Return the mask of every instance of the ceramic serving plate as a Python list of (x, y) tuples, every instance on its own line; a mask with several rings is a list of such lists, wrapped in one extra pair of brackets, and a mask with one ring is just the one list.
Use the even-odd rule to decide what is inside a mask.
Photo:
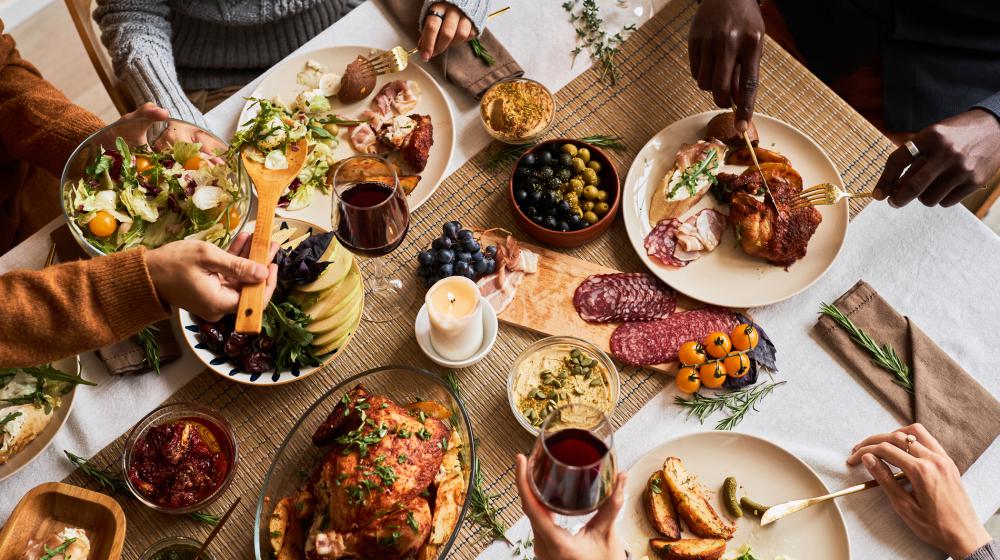
[[(69, 417), (74, 403), (77, 390), (79, 385), (61, 397), (61, 405), (53, 411), (52, 418), (42, 432), (19, 452), (15, 454), (5, 463), (0, 466), (0, 481), (10, 477), (28, 465), (46, 449), (50, 444)], [(81, 373), (79, 356), (74, 356), (53, 362), (52, 366), (61, 371), (77, 375)], [(85, 390), (90, 387), (83, 386)]]
[[(434, 141), (426, 167), (420, 174), (421, 180), (407, 198), (410, 211), (414, 211), (430, 197), (444, 179), (454, 150), (455, 137), (453, 112), (443, 89), (422, 67), (415, 57), (404, 71), (378, 77), (374, 91), (376, 93), (388, 82), (396, 80), (413, 80), (420, 89), (420, 100), (413, 113), (431, 115)], [(360, 55), (368, 57), (379, 52), (371, 47), (357, 46), (335, 46), (304, 53), (283, 60), (270, 71), (250, 96), (258, 98), (270, 98), (277, 95), (285, 102), (290, 102), (305, 88), (295, 80), (308, 60), (314, 60), (326, 66), (330, 71), (341, 75), (345, 68)], [(296, 211), (278, 210), (279, 215), (301, 219), (327, 227), (331, 222), (331, 197), (316, 193), (309, 207)], [(348, 119), (359, 117), (370, 105), (373, 94), (361, 101), (343, 106), (335, 97), (330, 101), (336, 113)], [(339, 160), (356, 154), (351, 147), (346, 130), (342, 130), (339, 136), (340, 144), (334, 153)], [(257, 108), (247, 101), (238, 121), (244, 123), (255, 114)]]
[[(849, 218), (848, 200), (844, 199), (836, 205), (818, 207), (823, 220), (809, 243), (806, 256), (786, 269), (748, 255), (739, 247), (731, 227), (727, 227), (720, 244), (713, 252), (681, 268), (664, 266), (647, 256), (643, 242), (653, 226), (649, 222), (650, 199), (662, 178), (673, 165), (681, 144), (694, 142), (702, 138), (708, 122), (718, 111), (693, 115), (675, 122), (659, 132), (640, 150), (629, 170), (623, 189), (622, 210), (628, 235), (633, 248), (648, 268), (668, 285), (690, 297), (711, 304), (734, 308), (756, 307), (785, 300), (808, 288), (824, 274), (834, 262), (845, 240)], [(787, 157), (802, 176), (805, 188), (824, 182), (844, 187), (843, 180), (831, 160), (815, 142), (793, 126), (772, 117), (757, 113), (753, 118), (759, 133), (761, 147), (775, 150)], [(728, 215), (728, 206), (718, 205), (708, 193), (697, 205), (684, 214), (683, 219), (711, 206)], [(739, 172), (745, 167), (724, 166), (723, 170)]]
[[(200, 322), (187, 310), (177, 309), (176, 314), (185, 341), (197, 357), (211, 370), (221, 376), (239, 383), (259, 386), (266, 385), (281, 385), (303, 379), (335, 360), (351, 342), (360, 324), (362, 312), (350, 328), (350, 333), (338, 350), (317, 357), (321, 363), (314, 367), (294, 367), (284, 371), (270, 371), (262, 373), (249, 373), (223, 355), (215, 353), (199, 340), (198, 335)], [(294, 239), (303, 235), (326, 232), (327, 229), (305, 221), (289, 218), (275, 218), (275, 226), (279, 229), (293, 229), (289, 239)], [(360, 294), (362, 311), (364, 306), (364, 280), (355, 257), (350, 274), (356, 274), (361, 283)], [(255, 221), (247, 224), (246, 230), (252, 232), (255, 226)]]
[[(626, 501), (618, 528), (632, 558), (656, 557), (648, 546), (649, 538), (662, 538), (647, 521), (643, 505), (643, 491), (651, 474), (661, 468), (667, 457), (674, 456), (682, 460), (688, 473), (697, 477), (706, 490), (710, 503), (721, 515), (727, 516), (719, 492), (726, 477), (735, 476), (738, 482), (738, 497), (746, 495), (760, 503), (772, 505), (791, 500), (827, 494), (829, 490), (811, 468), (792, 454), (767, 440), (742, 433), (713, 431), (690, 434), (672, 439), (658, 446), (644, 456), (630, 469), (626, 487)], [(738, 528), (733, 539), (727, 542), (727, 557), (745, 544), (749, 545), (757, 558), (770, 559), (784, 555), (789, 558), (816, 560), (851, 560), (850, 548), (844, 519), (836, 502), (830, 501), (795, 514), (762, 528), (758, 519), (748, 514), (736, 521)], [(686, 529), (683, 537), (693, 537)]]

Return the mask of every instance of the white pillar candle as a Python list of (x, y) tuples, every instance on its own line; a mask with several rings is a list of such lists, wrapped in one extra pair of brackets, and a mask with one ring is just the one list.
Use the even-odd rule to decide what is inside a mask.
[(478, 286), (468, 278), (456, 276), (442, 279), (436, 283), (428, 290), (425, 299), (430, 325), (430, 342), (437, 354), (448, 360), (458, 361), (470, 358), (481, 347), (483, 340), (482, 304)]

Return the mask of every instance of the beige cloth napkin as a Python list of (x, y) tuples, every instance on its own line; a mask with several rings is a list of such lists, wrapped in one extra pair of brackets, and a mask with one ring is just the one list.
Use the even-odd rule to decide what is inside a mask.
[[(100, 349), (96, 352), (112, 375), (138, 374), (153, 371), (147, 360), (145, 352), (134, 337), (129, 338)], [(158, 344), (161, 367), (181, 357), (181, 348), (174, 335), (170, 320), (164, 320), (154, 325), (158, 330), (153, 333)], [(74, 238), (67, 225), (63, 225), (52, 232), (50, 236), (56, 248), (56, 254), (60, 262), (67, 262), (88, 258)]]
[[(430, 61), (443, 72), (449, 81), (463, 89), (476, 99), (482, 96), (489, 87), (498, 81), (509, 78), (522, 76), (525, 72), (505, 48), (492, 34), (488, 29), (479, 36), (480, 43), (495, 58), (495, 64), (487, 66), (483, 60), (475, 56), (469, 45), (456, 45)], [(402, 26), (415, 42), (419, 39), (420, 19), (422, 4), (419, 0), (382, 0), (383, 4), (390, 16)]]
[(914, 322), (899, 313), (864, 281), (859, 282), (833, 304), (878, 343), (891, 345), (910, 368), (914, 387), (913, 395), (894, 382), (891, 373), (874, 364), (869, 353), (854, 343), (846, 332), (829, 317), (822, 315), (816, 327), (822, 344), (868, 384), (890, 409), (907, 423), (920, 422), (935, 436), (953, 459), (961, 472), (965, 472), (990, 445), (1000, 433), (1000, 403), (917, 326)]

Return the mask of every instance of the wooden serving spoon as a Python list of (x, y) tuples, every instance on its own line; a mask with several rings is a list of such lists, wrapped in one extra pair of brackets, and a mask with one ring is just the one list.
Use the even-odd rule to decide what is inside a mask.
[[(288, 146), (286, 155), (288, 166), (284, 169), (274, 170), (266, 168), (263, 163), (250, 159), (245, 150), (241, 154), (242, 162), (256, 189), (257, 197), (257, 206), (254, 229), (249, 252), (249, 259), (267, 267), (273, 218), (279, 198), (285, 188), (289, 186), (299, 173), (305, 163), (308, 151), (305, 138)], [(235, 326), (236, 331), (242, 333), (260, 333), (264, 306), (265, 283), (246, 285), (242, 288)]]

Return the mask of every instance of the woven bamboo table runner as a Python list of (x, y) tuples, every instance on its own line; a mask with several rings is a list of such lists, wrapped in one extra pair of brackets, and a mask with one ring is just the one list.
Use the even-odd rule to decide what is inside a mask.
[[(175, 394), (170, 401), (193, 401), (220, 409), (235, 428), (241, 449), (239, 471), (226, 496), (208, 509), (219, 514), (239, 495), (244, 498), (240, 509), (212, 545), (221, 558), (253, 558), (253, 513), (264, 476), (271, 463), (273, 452), (306, 407), (331, 386), (360, 371), (387, 364), (406, 364), (442, 372), (419, 351), (412, 328), (418, 305), (406, 314), (390, 324), (363, 323), (344, 354), (322, 371), (294, 384), (265, 389), (235, 384), (207, 370)], [(557, 120), (548, 136), (577, 138), (593, 134), (614, 134), (623, 138), (628, 150), (609, 153), (623, 175), (637, 152), (657, 131), (685, 116), (714, 108), (709, 94), (698, 90), (688, 74), (687, 31), (696, 6), (691, 0), (674, 0), (626, 42), (618, 58), (618, 85), (611, 87), (600, 81), (600, 69), (590, 69), (557, 93)], [(852, 190), (870, 190), (893, 146), (873, 127), (769, 38), (761, 67), (761, 85), (756, 110), (789, 122), (817, 141), (830, 156)], [(457, 372), (480, 445), (478, 455), (486, 485), (508, 525), (521, 516), (513, 479), (513, 455), (530, 449), (533, 440), (516, 422), (509, 409), (505, 390), (508, 368), (520, 351), (539, 337), (525, 331), (503, 327), (491, 356), (476, 366)], [(387, 260), (401, 274), (414, 275), (416, 253), (434, 238), (445, 221), (459, 218), (466, 227), (503, 227), (516, 232), (506, 194), (508, 171), (493, 173), (483, 167), (485, 152), (472, 159), (444, 182), (433, 198), (413, 219), (406, 243)], [(157, 513), (128, 498), (120, 498), (129, 522), (124, 558), (133, 559), (151, 543), (166, 536), (185, 535), (204, 539), (211, 528), (185, 518)], [(623, 271), (641, 271), (643, 266), (631, 248), (621, 219), (600, 239), (568, 253), (581, 258), (596, 260)], [(634, 368), (624, 368), (620, 403), (613, 421), (620, 427), (671, 379)], [(488, 533), (467, 520), (449, 557), (472, 559), (490, 542)], [(94, 457), (95, 464), (118, 467), (123, 449), (124, 434)], [(78, 472), (66, 479), (70, 483), (96, 489), (93, 483)], [(864, 206), (852, 201), (850, 215), (855, 216)]]

